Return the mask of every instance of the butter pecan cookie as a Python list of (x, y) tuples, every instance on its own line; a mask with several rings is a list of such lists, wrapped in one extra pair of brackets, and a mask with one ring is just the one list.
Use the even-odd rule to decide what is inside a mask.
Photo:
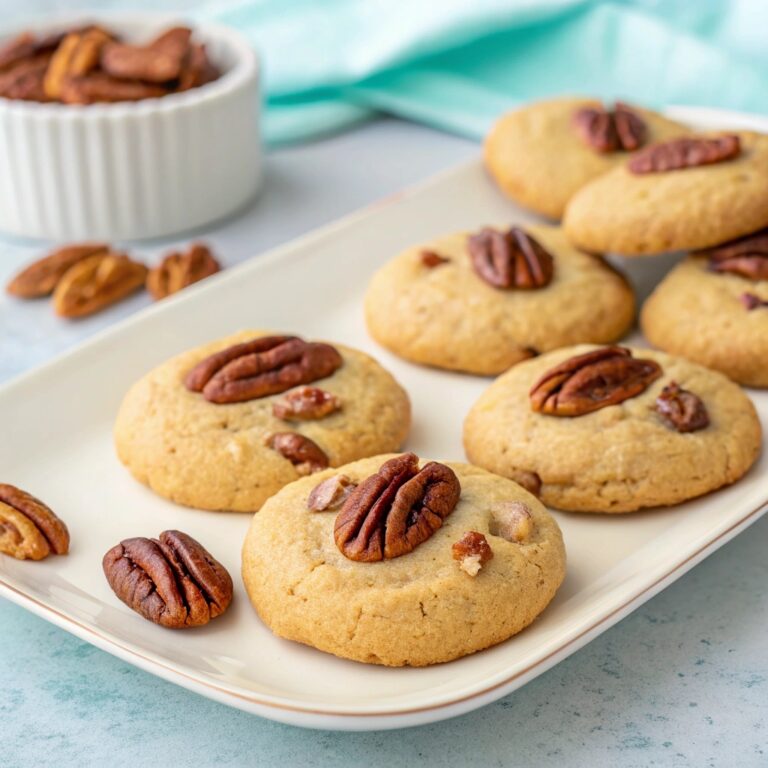
[(533, 476), (540, 482), (540, 497), (545, 504), (565, 510), (617, 513), (648, 507), (676, 504), (734, 482), (747, 472), (760, 452), (761, 430), (754, 406), (740, 388), (721, 374), (680, 358), (649, 350), (581, 345), (556, 351), (516, 366), (494, 382), (473, 407), (464, 424), (464, 444), (469, 459), (475, 464), (508, 477)]
[(768, 387), (768, 231), (685, 259), (667, 275), (645, 302), (641, 316), (643, 332), (650, 343), (659, 348), (723, 372), (736, 382), (755, 387)]
[[(420, 666), (449, 661), (502, 642), (529, 625), (549, 603), (564, 578), (565, 554), (560, 528), (541, 503), (514, 482), (469, 465), (420, 461), (414, 454), (368, 458), (294, 482), (273, 496), (253, 519), (243, 547), (242, 576), (252, 604), (266, 625), (277, 635), (348, 659), (390, 666)], [(332, 485), (346, 488), (341, 495), (325, 492)]]
[(185, 352), (154, 369), (132, 386), (119, 409), (114, 431), (117, 455), (137, 480), (174, 502), (202, 509), (254, 512), (278, 489), (298, 478), (355, 459), (397, 449), (405, 439), (410, 425), (410, 407), (407, 395), (390, 374), (369, 356), (351, 348), (255, 331), (244, 331)]
[(485, 375), (499, 374), (518, 362), (557, 347), (582, 342), (604, 343), (620, 338), (633, 323), (635, 308), (634, 294), (625, 279), (602, 259), (573, 249), (558, 227), (539, 225), (505, 231), (487, 228), (473, 234), (463, 233), (449, 235), (403, 252), (378, 272), (371, 282), (364, 302), (368, 330), (376, 340), (396, 354), (417, 363)]
[(494, 126), (485, 141), (484, 153), (486, 165), (491, 175), (504, 193), (525, 207), (556, 220), (560, 219), (570, 198), (584, 185), (625, 162), (629, 153), (651, 143), (683, 133), (684, 127), (651, 111), (618, 102), (614, 105), (603, 105), (597, 100), (575, 97), (563, 97), (531, 104), (504, 115)]
[(763, 229), (768, 222), (768, 135), (750, 132), (691, 135), (648, 147), (624, 161), (620, 167), (584, 186), (569, 202), (563, 223), (567, 235), (576, 246), (595, 252), (615, 252), (631, 256), (654, 254), (667, 251), (705, 248)]

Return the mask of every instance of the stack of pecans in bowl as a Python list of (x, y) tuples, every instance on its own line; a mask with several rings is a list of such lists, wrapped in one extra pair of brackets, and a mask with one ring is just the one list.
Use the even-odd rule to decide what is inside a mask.
[(53, 34), (38, 35), (26, 32), (13, 39), (0, 48), (0, 96), (11, 99), (72, 104), (88, 104), (103, 102), (136, 101), (149, 98), (155, 98), (201, 86), (218, 78), (219, 70), (209, 59), (203, 44), (192, 40), (192, 31), (185, 27), (170, 28), (145, 45), (128, 44), (104, 27), (93, 25)]

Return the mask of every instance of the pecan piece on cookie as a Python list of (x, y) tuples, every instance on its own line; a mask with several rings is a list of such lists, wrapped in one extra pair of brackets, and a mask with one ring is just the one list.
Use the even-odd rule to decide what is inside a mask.
[(300, 420), (316, 420), (321, 419), (335, 412), (341, 408), (341, 400), (335, 395), (317, 387), (306, 386), (288, 392), (272, 406), (273, 414), (276, 418), (289, 421)]
[(642, 393), (651, 383), (662, 375), (662, 368), (653, 360), (633, 358), (630, 350), (621, 347), (609, 346), (573, 357), (556, 366), (541, 377), (530, 390), (531, 407), (534, 411), (550, 415), (571, 417), (583, 415), (610, 405), (617, 404)]
[(734, 274), (754, 281), (763, 280), (768, 280), (768, 229), (764, 229), (753, 234), (733, 240), (715, 247), (699, 251), (698, 255), (708, 257), (709, 261), (708, 265), (709, 271)]
[(308, 384), (331, 375), (343, 364), (343, 359), (335, 348), (325, 343), (307, 342), (294, 336), (265, 336), (240, 344), (234, 345), (210, 356), (196, 365), (186, 376), (185, 385), (190, 391), (201, 392), (206, 399), (213, 403), (222, 404), (246, 401), (284, 392), (298, 385)]
[(504, 501), (494, 504), (491, 508), (491, 517), (489, 525), (489, 532), (493, 535), (501, 537), (510, 542), (520, 543), (529, 538), (533, 530), (533, 521), (530, 509), (525, 503), (518, 501)]
[(150, 83), (164, 83), (179, 78), (190, 45), (191, 29), (184, 27), (177, 27), (166, 31), (149, 45), (141, 46), (110, 42), (102, 46), (100, 62), (102, 68), (108, 75), (119, 79), (144, 81)]
[(630, 172), (636, 174), (667, 172), (718, 163), (733, 159), (740, 154), (741, 149), (739, 136), (734, 134), (710, 138), (695, 138), (683, 137), (650, 146), (631, 157), (627, 165)]
[(339, 474), (326, 479), (317, 485), (310, 493), (307, 502), (307, 506), (310, 510), (318, 512), (335, 509), (341, 506), (357, 486), (347, 475)]
[(53, 304), (55, 312), (61, 317), (76, 318), (92, 314), (117, 302), (143, 287), (146, 278), (147, 268), (142, 264), (133, 260), (124, 254), (109, 251), (89, 256), (70, 267), (58, 281), (53, 294)]
[(493, 287), (501, 289), (536, 289), (543, 288), (551, 282), (554, 272), (554, 259), (538, 242), (519, 227), (512, 227), (507, 233), (487, 227), (469, 237), (468, 245), (472, 266), (479, 277)]
[(58, 46), (51, 59), (44, 80), (44, 90), (49, 99), (57, 99), (61, 97), (64, 85), (69, 78), (80, 77), (89, 73), (97, 67), (102, 48), (110, 39), (110, 34), (95, 26), (84, 30), (72, 32), (66, 35)]
[(573, 116), (573, 125), (585, 143), (600, 153), (610, 153), (618, 151), (633, 151), (639, 148), (645, 141), (647, 130), (645, 122), (635, 110), (621, 102), (616, 102), (615, 109), (611, 111), (601, 107), (584, 107), (576, 111)]
[(485, 536), (481, 533), (474, 531), (467, 531), (460, 540), (456, 541), (452, 546), (452, 557), (459, 562), (459, 567), (469, 575), (473, 577), (477, 576), (482, 567), (493, 558), (493, 552)]
[(168, 530), (161, 533), (158, 539), (140, 537), (123, 540), (105, 554), (102, 565), (106, 578), (117, 597), (132, 609), (150, 621), (168, 628), (177, 629), (201, 626), (224, 613), (231, 602), (233, 594), (233, 582), (227, 570), (197, 541), (181, 531)]
[(87, 243), (67, 246), (55, 250), (29, 265), (16, 275), (6, 286), (7, 292), (21, 298), (36, 298), (46, 296), (52, 293), (63, 275), (74, 265), (88, 257), (108, 253), (108, 245), (101, 243)]
[(221, 266), (209, 248), (201, 243), (193, 243), (186, 252), (171, 252), (164, 257), (160, 264), (149, 270), (146, 281), (146, 287), (155, 300), (160, 300), (220, 271)]
[(309, 475), (327, 468), (329, 463), (328, 457), (320, 447), (312, 440), (298, 433), (292, 432), (283, 432), (270, 435), (265, 442), (267, 446), (271, 448), (290, 461), (300, 475)]
[(422, 250), (419, 255), (422, 265), (430, 269), (443, 265), (450, 262), (450, 259), (442, 256), (436, 252), (431, 250)]
[(673, 381), (666, 385), (656, 400), (655, 408), (666, 424), (681, 433), (693, 432), (706, 428), (710, 422), (706, 408), (702, 400), (696, 394), (680, 387), (677, 383)]
[(63, 555), (68, 553), (70, 540), (68, 529), (62, 520), (44, 503), (30, 494), (10, 484), (0, 484), (0, 553), (5, 553), (19, 559), (42, 560), (51, 553)]
[(745, 291), (739, 298), (743, 306), (749, 311), (763, 307), (768, 307), (768, 300), (762, 300), (759, 296)]
[(410, 452), (386, 461), (375, 474), (363, 480), (345, 502), (335, 521), (334, 536), (338, 548), (348, 559), (364, 562), (373, 562), (405, 555), (430, 538), (458, 503), (461, 491), (459, 480), (450, 467), (431, 461), (420, 470), (418, 457)]

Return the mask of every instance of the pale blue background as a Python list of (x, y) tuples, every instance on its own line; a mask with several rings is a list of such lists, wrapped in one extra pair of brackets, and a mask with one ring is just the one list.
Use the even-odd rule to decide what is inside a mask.
[[(271, 723), (213, 703), (127, 666), (6, 602), (0, 600), (0, 766), (211, 766), (469, 766), (768, 766), (768, 596), (768, 520), (763, 520), (605, 635), (525, 688), (482, 710), (450, 722), (395, 733), (343, 734), (304, 731)], [(722, 2), (665, 2), (676, 13), (662, 20), (660, 3), (649, 0), (613, 4), (498, 2), (510, 24), (525, 24), (517, 39), (520, 57), (502, 72), (476, 47), (469, 57), (434, 52), (489, 25), (488, 18), (461, 16), (490, 7), (491, 2), (441, 2), (430, 16), (421, 0), (413, 0), (408, 34), (391, 34), (403, 21), (393, 1), (363, 0), (378, 36), (349, 50), (330, 44), (343, 25), (324, 24), (326, 55), (317, 59), (314, 70), (273, 54), (266, 72), (273, 110), (272, 139), (285, 141), (370, 116), (370, 105), (384, 105), (466, 136), (479, 136), (491, 115), (504, 105), (556, 87), (562, 77), (577, 71), (572, 50), (588, 51), (578, 65), (599, 69), (611, 52), (625, 64), (575, 84), (611, 96), (615, 83), (653, 102), (684, 101), (768, 109), (763, 86), (766, 24), (757, 23), (755, 2), (735, 2), (725, 17)], [(206, 236), (230, 265), (477, 153), (477, 144), (392, 120), (375, 122), (336, 138), (270, 154), (267, 164), (267, 188), (258, 204), (239, 218), (213, 228)], [(137, 297), (101, 315), (78, 323), (61, 323), (41, 304), (15, 302), (0, 295), (0, 382), (43, 361), (147, 304), (147, 297)], [(0, 284), (40, 249), (0, 241)], [(626, 22), (646, 32), (608, 48), (571, 35), (603, 24), (603, 40), (613, 40)], [(22, 10), (86, 7), (86, 3), (0, 0), (0, 18), (7, 19)], [(273, 28), (281, 8), (310, 7), (309, 1), (267, 0), (256, 4), (266, 27)], [(326, 4), (346, 25), (363, 2), (332, 0)], [(144, 7), (184, 10), (189, 2), (135, 2)], [(152, 260), (166, 244), (140, 247), (142, 256)], [(313, 92), (307, 73), (333, 86)], [(283, 35), (302, 36), (304, 29), (277, 24)], [(437, 30), (425, 43), (416, 33), (428, 27)], [(689, 66), (672, 65), (681, 49)], [(562, 6), (570, 8), (553, 20), (545, 17)], [(654, 73), (653, 81), (636, 75), (645, 69)], [(639, 6), (651, 15), (636, 20)]]

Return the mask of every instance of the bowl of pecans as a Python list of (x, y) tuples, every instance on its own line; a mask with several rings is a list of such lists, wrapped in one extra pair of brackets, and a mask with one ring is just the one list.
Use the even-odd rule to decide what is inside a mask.
[(96, 20), (42, 21), (0, 41), (0, 153), (4, 168), (0, 183), (0, 231), (16, 236), (64, 240), (103, 238), (129, 240), (166, 236), (199, 227), (236, 212), (255, 196), (261, 182), (259, 67), (256, 53), (236, 31), (213, 24), (191, 27), (157, 14), (105, 14)]

